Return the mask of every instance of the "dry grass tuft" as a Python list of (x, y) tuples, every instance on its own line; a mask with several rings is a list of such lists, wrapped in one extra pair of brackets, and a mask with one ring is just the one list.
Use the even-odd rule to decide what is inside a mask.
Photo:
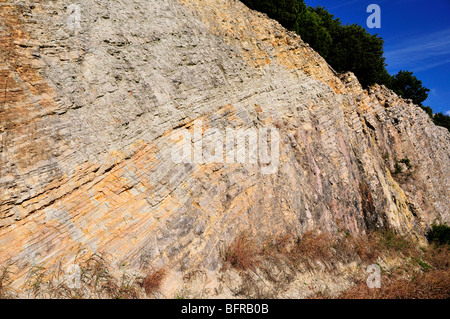
[(379, 237), (373, 233), (368, 235), (362, 236), (351, 236), (345, 240), (348, 244), (348, 250), (353, 252), (357, 256), (364, 262), (371, 263), (375, 262), (382, 252), (379, 246)]
[(113, 299), (137, 299), (139, 296), (139, 288), (137, 283), (130, 276), (125, 273), (123, 273), (121, 278), (119, 279), (113, 276), (110, 271), (110, 267), (104, 257), (99, 254), (94, 254), (84, 262), (81, 265), (81, 278), (82, 286), (90, 292), (92, 292), (98, 295)]
[(9, 266), (5, 266), (1, 268), (0, 269), (0, 299), (8, 299), (13, 297), (13, 294), (10, 288), (11, 279)]
[(405, 256), (409, 256), (413, 255), (417, 252), (417, 248), (414, 242), (405, 236), (399, 235), (391, 230), (386, 230), (373, 234), (379, 237), (379, 245), (381, 250), (396, 254), (401, 254)]
[(109, 266), (106, 261), (101, 254), (92, 254), (85, 262), (80, 265), (81, 271), (81, 281), (83, 285), (88, 288), (92, 291), (97, 294), (104, 294), (110, 297), (115, 297), (115, 293), (119, 288), (115, 278), (111, 275), (109, 270)]
[(46, 270), (44, 267), (38, 266), (33, 266), (30, 270), (27, 277), (26, 284), (26, 289), (27, 289), (29, 293), (31, 293), (34, 298), (38, 297), (45, 288), (46, 276)]
[[(324, 292), (315, 294), (311, 298), (342, 298), (346, 299), (363, 298), (386, 298), (390, 299), (405, 298), (450, 298), (450, 253), (449, 246), (440, 246), (432, 245), (428, 247), (419, 249), (414, 240), (388, 230), (355, 236), (343, 231), (336, 233), (320, 233), (308, 231), (300, 239), (293, 233), (288, 233), (278, 237), (269, 239), (259, 249), (247, 232), (237, 237), (225, 251), (224, 258), (225, 266), (229, 266), (242, 271), (243, 281), (242, 287), (238, 294), (245, 296), (256, 297), (260, 296), (274, 298), (287, 287), (297, 274), (306, 271), (314, 272), (318, 270), (338, 274), (342, 266), (352, 264), (356, 265), (356, 272), (349, 277), (354, 284), (339, 295), (334, 292), (332, 296)], [(383, 263), (389, 260), (395, 261), (391, 268), (382, 268), (382, 287), (378, 289), (368, 289), (366, 281), (368, 274), (366, 270), (367, 266), (377, 263)], [(246, 271), (253, 270), (253, 274)]]
[(450, 269), (450, 245), (444, 245), (440, 246), (433, 244), (426, 249), (424, 253), (424, 259), (430, 264), (433, 269), (440, 270), (445, 270)]
[(230, 266), (236, 269), (241, 271), (245, 271), (250, 270), (255, 271), (260, 264), (260, 260), (261, 250), (258, 249), (257, 246), (250, 236), (250, 233), (244, 232), (235, 239), (231, 245), (227, 248), (223, 254), (223, 257), (225, 262), (225, 266)]
[(123, 274), (120, 286), (118, 288), (115, 292), (114, 295), (114, 299), (138, 299), (140, 295), (138, 287), (139, 288), (132, 278), (131, 279), (129, 275)]
[(396, 239), (392, 239), (391, 235), (381, 234), (381, 248), (389, 250), (389, 254), (398, 253), (402, 256), (408, 255), (409, 263), (404, 264), (402, 268), (390, 273), (384, 273), (381, 278), (381, 289), (369, 289), (365, 281), (361, 279), (354, 285), (340, 294), (337, 298), (346, 299), (446, 299), (450, 298), (450, 249), (448, 245), (439, 246), (431, 245), (421, 250), (415, 248), (412, 243), (404, 243), (405, 238), (397, 237)]
[(413, 278), (406, 278), (399, 276), (395, 276), (382, 280), (382, 285), (380, 289), (369, 289), (366, 283), (362, 280), (357, 284), (342, 292), (338, 297), (340, 299), (446, 299), (450, 298), (450, 270), (437, 270), (434, 271), (416, 274)]
[[(24, 287), (20, 292), (21, 297), (26, 295), (32, 298), (61, 299), (80, 299), (93, 298), (122, 299), (135, 299), (140, 297), (143, 293), (134, 276), (128, 275), (124, 272), (121, 277), (115, 277), (111, 272), (108, 264), (104, 257), (100, 254), (93, 254), (83, 261), (77, 262), (79, 273), (68, 273), (64, 272), (60, 263), (47, 268), (40, 266), (32, 266), (28, 272)], [(6, 295), (6, 286), (9, 276), (7, 269), (3, 269), (0, 273), (0, 298), (19, 297), (18, 292), (14, 297), (11, 293)]]
[(158, 290), (161, 286), (167, 274), (167, 271), (163, 268), (161, 268), (157, 270), (149, 273), (143, 280), (141, 284), (144, 289), (146, 294), (149, 296)]
[(313, 269), (315, 268), (314, 263), (319, 262), (328, 267), (331, 267), (331, 262), (333, 255), (333, 244), (332, 235), (323, 233), (318, 234), (311, 231), (307, 231), (298, 242), (297, 244), (291, 252), (291, 257), (292, 257), (302, 262), (308, 266), (308, 268)]
[[(408, 240), (406, 237), (396, 234), (391, 231), (381, 231), (379, 232), (372, 232), (368, 234), (355, 236), (350, 235), (336, 239), (337, 238), (331, 239), (337, 242), (335, 246), (338, 251), (345, 252), (348, 258), (358, 261), (369, 263), (373, 263), (380, 257), (384, 255), (394, 255), (411, 256), (417, 253), (417, 249), (413, 241)], [(357, 256), (359, 260), (355, 260)]]
[[(342, 271), (347, 265), (352, 272), (346, 285), (353, 283), (351, 287), (340, 293), (337, 289), (315, 294), (312, 298), (338, 298), (353, 299), (386, 298), (390, 299), (405, 298), (450, 298), (450, 246), (433, 244), (419, 249), (412, 240), (389, 231), (377, 232), (355, 236), (340, 230), (334, 234), (308, 231), (300, 238), (293, 232), (288, 232), (281, 236), (268, 238), (261, 246), (256, 243), (250, 232), (242, 232), (222, 253), (225, 271), (228, 267), (236, 269), (242, 278), (242, 285), (235, 290), (237, 295), (253, 298), (276, 298), (285, 291), (298, 275), (306, 271), (308, 276), (322, 273), (342, 275)], [(131, 299), (155, 295), (161, 287), (167, 275), (166, 268), (152, 269), (145, 277), (138, 274), (130, 275), (114, 276), (108, 263), (100, 253), (89, 256), (84, 256), (82, 261), (77, 261), (80, 273), (77, 277), (80, 285), (74, 286), (66, 273), (62, 269), (62, 265), (53, 265), (49, 269), (36, 265), (29, 270), (24, 290), (19, 293), (36, 298), (108, 298)], [(11, 276), (11, 267), (2, 267), (0, 271), (0, 298), (13, 298), (19, 295), (10, 288)], [(368, 265), (377, 263), (382, 266), (381, 289), (368, 289), (366, 282)]]

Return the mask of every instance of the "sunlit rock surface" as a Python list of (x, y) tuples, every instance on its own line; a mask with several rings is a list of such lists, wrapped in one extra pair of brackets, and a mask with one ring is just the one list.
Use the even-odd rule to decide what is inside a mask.
[[(0, 264), (15, 262), (18, 286), (31, 266), (71, 263), (81, 253), (100, 253), (108, 255), (116, 264), (138, 268), (143, 262), (179, 271), (201, 267), (215, 271), (220, 263), (220, 250), (244, 230), (252, 231), (256, 239), (288, 232), (300, 234), (309, 229), (335, 231), (339, 228), (354, 233), (388, 227), (421, 240), (426, 228), (436, 219), (449, 223), (450, 134), (446, 129), (435, 126), (421, 109), (379, 85), (364, 91), (352, 73), (337, 75), (325, 61), (296, 35), (287, 31), (276, 22), (234, 0), (119, 0), (85, 0), (80, 3), (80, 27), (71, 23), (70, 1), (0, 1)], [(263, 174), (261, 165), (234, 163), (175, 163), (172, 154), (182, 145), (171, 136), (184, 129), (194, 132), (194, 123), (200, 119), (204, 129), (277, 129), (280, 136), (278, 169), (272, 174)], [(246, 151), (236, 146), (237, 154)], [(410, 166), (401, 162), (409, 158)]]

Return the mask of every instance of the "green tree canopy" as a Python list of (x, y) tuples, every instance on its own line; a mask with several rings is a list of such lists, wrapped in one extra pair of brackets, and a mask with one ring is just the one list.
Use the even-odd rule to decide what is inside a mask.
[(422, 82), (415, 77), (412, 72), (400, 70), (396, 75), (392, 77), (391, 89), (399, 95), (407, 99), (411, 99), (415, 104), (422, 106), (422, 102), (424, 102), (428, 97), (428, 92), (431, 91), (427, 88), (423, 87)]
[(354, 24), (353, 25), (341, 26), (337, 28), (333, 38), (333, 46), (331, 50), (334, 53), (329, 56), (330, 65), (339, 72), (352, 71), (357, 76), (363, 87), (379, 83), (386, 71), (383, 54), (383, 39), (375, 35), (371, 35), (361, 26)]
[(331, 50), (333, 42), (332, 34), (332, 30), (327, 28), (329, 21), (325, 20), (329, 17), (324, 14), (323, 17), (310, 8), (302, 10), (299, 15), (299, 25), (296, 31), (302, 38), (306, 42), (319, 53), (323, 57), (327, 59)]
[(287, 29), (294, 31), (298, 31), (298, 24), (299, 16), (301, 11), (306, 10), (306, 5), (303, 0), (244, 0), (242, 2), (252, 9), (262, 12), (266, 13), (269, 17), (276, 20)]
[(269, 17), (278, 21), (286, 28), (297, 33), (338, 72), (352, 71), (359, 80), (363, 87), (367, 87), (376, 83), (382, 84), (395, 91), (398, 95), (411, 100), (427, 112), (436, 124), (446, 127), (450, 130), (449, 117), (441, 113), (434, 115), (431, 108), (421, 104), (427, 99), (429, 91), (411, 72), (402, 70), (393, 77), (387, 72), (384, 55), (384, 40), (376, 34), (372, 35), (360, 25), (344, 25), (323, 7), (310, 8), (302, 0), (240, 0), (252, 9), (266, 13)]
[(438, 113), (433, 116), (433, 120), (435, 124), (440, 126), (445, 127), (450, 131), (450, 116), (445, 115), (442, 113)]

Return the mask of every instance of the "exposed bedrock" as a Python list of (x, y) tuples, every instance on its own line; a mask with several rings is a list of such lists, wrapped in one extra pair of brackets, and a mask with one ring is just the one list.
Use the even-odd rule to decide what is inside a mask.
[[(352, 73), (337, 75), (325, 61), (296, 35), (287, 31), (276, 22), (234, 0), (119, 0), (86, 0), (80, 2), (80, 25), (69, 24), (71, 1), (0, 2), (0, 265), (14, 261), (19, 268), (18, 279), (33, 265), (50, 265), (56, 262), (70, 263), (80, 252), (105, 253), (118, 263), (137, 267), (144, 262), (179, 270), (201, 267), (216, 269), (220, 262), (220, 249), (233, 240), (242, 230), (251, 230), (257, 239), (292, 232), (300, 235), (309, 228), (335, 232), (338, 228), (357, 234), (380, 228), (391, 228), (402, 234), (411, 234), (421, 242), (428, 226), (435, 220), (449, 222), (449, 156), (450, 134), (446, 129), (435, 126), (420, 108), (378, 85), (364, 91)], [(279, 162), (272, 174), (264, 173), (261, 163), (173, 161), (173, 152), (182, 148), (182, 143), (172, 138), (178, 131), (193, 133), (200, 120), (204, 131), (213, 128), (218, 132), (269, 129), (279, 132)], [(239, 155), (246, 151), (246, 142), (230, 148)]]

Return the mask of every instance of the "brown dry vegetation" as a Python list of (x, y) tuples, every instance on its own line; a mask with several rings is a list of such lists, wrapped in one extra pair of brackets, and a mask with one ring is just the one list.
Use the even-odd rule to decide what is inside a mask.
[(450, 271), (433, 270), (435, 271), (414, 274), (411, 278), (406, 278), (401, 275), (390, 275), (382, 281), (382, 285), (380, 289), (369, 289), (364, 279), (343, 292), (337, 297), (341, 299), (448, 299), (450, 296)]
[(225, 265), (240, 270), (254, 270), (261, 264), (263, 259), (278, 258), (289, 262), (294, 266), (302, 263), (310, 269), (315, 269), (317, 261), (325, 267), (330, 270), (335, 269), (338, 263), (349, 263), (353, 261), (364, 262), (375, 262), (380, 255), (393, 254), (401, 254), (406, 257), (418, 252), (416, 246), (410, 241), (389, 231), (372, 233), (368, 235), (356, 236), (340, 233), (336, 234), (322, 233), (308, 231), (300, 238), (287, 234), (267, 241), (259, 249), (248, 232), (242, 234), (225, 249), (223, 255)]
[(4, 299), (11, 298), (13, 295), (10, 286), (10, 270), (8, 266), (7, 266), (0, 268), (0, 299)]
[[(355, 262), (361, 270), (359, 277), (355, 278), (353, 285), (336, 296), (323, 292), (312, 294), (311, 298), (386, 298), (390, 299), (405, 298), (409, 299), (418, 298), (450, 298), (450, 255), (448, 246), (431, 246), (419, 248), (413, 240), (397, 235), (393, 231), (372, 232), (368, 235), (354, 236), (342, 232), (334, 234), (307, 232), (299, 239), (288, 234), (268, 241), (259, 248), (252, 240), (251, 236), (247, 233), (233, 242), (225, 251), (224, 262), (227, 267), (232, 267), (243, 273), (245, 287), (240, 292), (243, 296), (264, 297), (276, 297), (276, 295), (265, 295), (260, 293), (260, 287), (256, 287), (256, 282), (251, 280), (248, 271), (254, 272), (258, 269), (264, 274), (265, 280), (274, 284), (275, 289), (282, 291), (295, 276), (295, 272), (314, 271), (321, 269), (331, 273), (338, 273), (339, 266)], [(401, 264), (388, 270), (383, 269), (382, 278), (382, 287), (378, 289), (369, 289), (365, 281), (367, 276), (365, 270), (368, 265), (376, 263), (380, 259), (401, 261)], [(277, 268), (283, 272), (282, 276), (278, 270), (278, 276), (272, 275)]]
[(160, 288), (165, 278), (167, 273), (165, 269), (164, 268), (160, 268), (160, 269), (148, 273), (146, 277), (142, 281), (141, 285), (144, 289), (146, 294), (150, 296)]
[[(234, 295), (245, 298), (278, 298), (300, 274), (310, 274), (314, 277), (319, 272), (329, 274), (334, 277), (345, 275), (343, 266), (353, 264), (359, 270), (348, 278), (352, 284), (332, 293), (326, 290), (318, 292), (308, 286), (308, 297), (316, 298), (450, 298), (450, 250), (448, 245), (420, 247), (413, 241), (389, 231), (371, 233), (366, 235), (354, 236), (342, 231), (333, 234), (308, 231), (300, 238), (289, 233), (273, 238), (268, 238), (260, 244), (256, 243), (250, 232), (244, 232), (222, 251), (223, 264), (222, 271), (236, 270), (242, 283)], [(112, 268), (101, 254), (95, 254), (76, 261), (80, 268), (79, 285), (74, 288), (67, 279), (61, 265), (55, 265), (48, 269), (36, 266), (30, 269), (24, 286), (19, 295), (34, 298), (112, 298), (129, 299), (151, 297), (157, 297), (160, 289), (168, 273), (165, 268), (152, 269), (142, 276), (128, 274), (124, 271), (118, 275), (111, 272)], [(18, 298), (19, 294), (10, 287), (13, 266), (0, 268), (0, 298)], [(366, 282), (366, 267), (372, 264), (381, 264), (382, 276), (381, 289), (368, 289)]]
[[(338, 298), (351, 299), (449, 299), (450, 297), (450, 250), (448, 246), (442, 246), (430, 245), (429, 247), (419, 250), (414, 251), (410, 254), (409, 265), (392, 272), (385, 274), (382, 279), (382, 284), (380, 289), (369, 289), (363, 279), (349, 289), (341, 293)], [(420, 268), (414, 267), (414, 265)]]
[[(101, 254), (93, 254), (87, 258), (78, 261), (79, 273), (76, 284), (69, 279), (68, 274), (64, 272), (60, 264), (47, 268), (40, 266), (34, 266), (30, 268), (24, 285), (20, 290), (20, 295), (10, 287), (10, 277), (12, 272), (9, 267), (0, 268), (0, 299), (9, 298), (17, 298), (26, 296), (30, 298), (61, 299), (82, 299), (93, 298), (122, 299), (135, 299), (144, 297), (150, 286), (158, 287), (154, 278), (152, 283), (151, 277), (141, 277), (123, 272), (117, 276), (113, 275), (111, 271), (112, 268)], [(161, 278), (161, 273), (159, 272), (155, 278)]]
[(257, 246), (250, 236), (250, 233), (244, 232), (235, 239), (230, 246), (225, 249), (223, 256), (225, 263), (225, 267), (230, 266), (241, 271), (252, 270), (254, 271), (260, 264), (260, 253), (258, 250)]

